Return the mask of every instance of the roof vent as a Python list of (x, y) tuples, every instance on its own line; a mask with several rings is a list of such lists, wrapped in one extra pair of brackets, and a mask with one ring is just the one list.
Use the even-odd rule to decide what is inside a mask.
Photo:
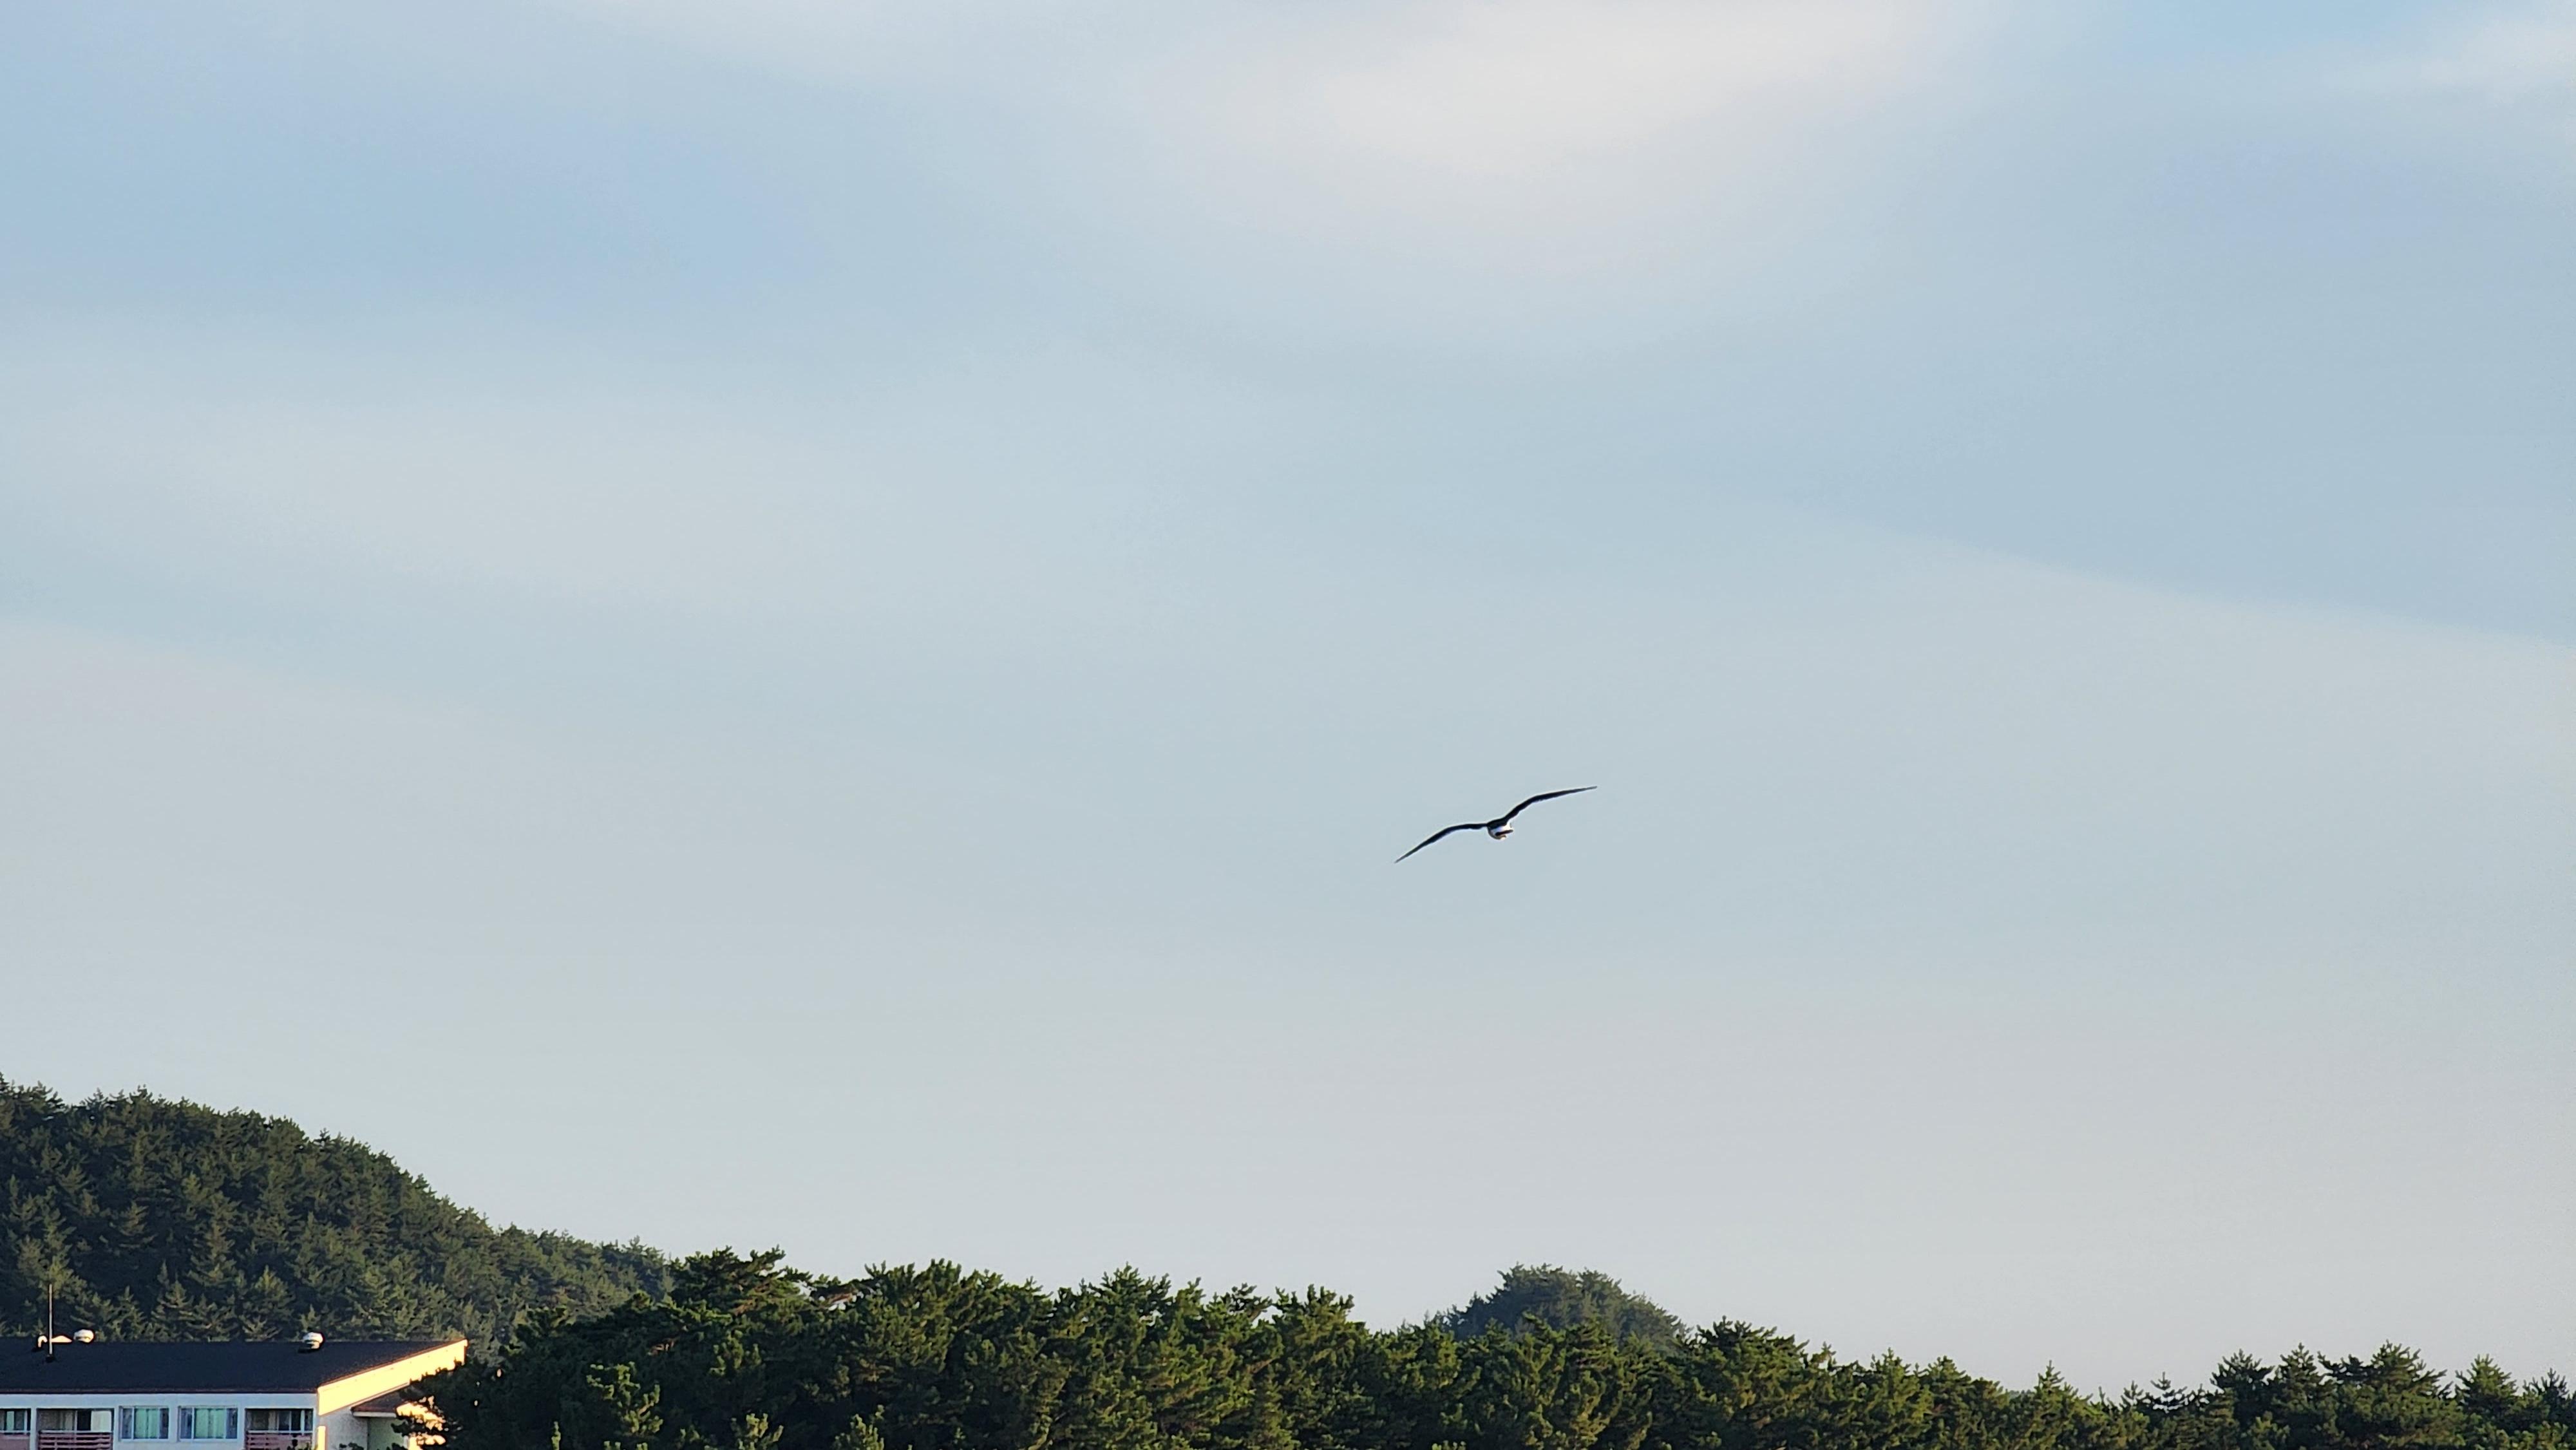
[(84, 1328), (75, 1331), (72, 1337), (74, 1342), (82, 1344), (93, 1343), (97, 1338), (95, 1330)]
[(301, 1336), (300, 1344), (302, 1352), (310, 1352), (317, 1351), (324, 1345), (324, 1336), (318, 1332), (308, 1332)]

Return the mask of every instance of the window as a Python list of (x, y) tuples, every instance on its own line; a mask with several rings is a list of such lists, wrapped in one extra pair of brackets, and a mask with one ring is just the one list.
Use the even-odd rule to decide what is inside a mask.
[(32, 1411), (22, 1408), (0, 1408), (0, 1435), (25, 1435), (29, 1433), (33, 1416)]
[(246, 1412), (248, 1432), (256, 1434), (279, 1433), (308, 1434), (312, 1431), (313, 1413), (310, 1409), (251, 1409)]
[(119, 1439), (133, 1441), (169, 1440), (171, 1433), (171, 1410), (161, 1406), (137, 1407), (121, 1407), (118, 1413), (117, 1435)]
[(227, 1441), (239, 1438), (238, 1410), (221, 1406), (182, 1406), (178, 1414), (177, 1436), (181, 1439)]
[(111, 1433), (115, 1425), (115, 1411), (107, 1409), (45, 1409), (39, 1411), (39, 1431), (53, 1433)]

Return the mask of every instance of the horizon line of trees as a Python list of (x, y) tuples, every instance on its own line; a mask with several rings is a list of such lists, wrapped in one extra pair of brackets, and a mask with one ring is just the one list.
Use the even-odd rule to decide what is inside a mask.
[(787, 1269), (778, 1254), (717, 1251), (677, 1263), (671, 1293), (582, 1320), (552, 1310), (531, 1317), (507, 1345), (426, 1384), (453, 1450), (1353, 1450), (2576, 1450), (2576, 1400), (2556, 1373), (2520, 1383), (2487, 1358), (2446, 1376), (2400, 1345), (2337, 1360), (2297, 1348), (2274, 1362), (2233, 1354), (2202, 1385), (2081, 1394), (2051, 1370), (2025, 1391), (1966, 1373), (1946, 1358), (1915, 1367), (1892, 1354), (1850, 1361), (1777, 1332), (1731, 1321), (1686, 1330), (1600, 1276), (1522, 1267), (1498, 1290), (1449, 1315), (1381, 1332), (1351, 1317), (1351, 1300), (1327, 1291), (1213, 1293), (1129, 1270), (1056, 1292), (942, 1262), (837, 1279)]
[(2487, 1358), (2445, 1375), (2396, 1344), (2361, 1357), (2231, 1355), (2202, 1384), (2080, 1394), (2052, 1371), (2024, 1390), (1965, 1373), (1949, 1360), (1845, 1359), (1777, 1332), (1731, 1321), (1693, 1328), (1600, 1274), (1522, 1265), (1457, 1310), (1386, 1331), (1369, 1328), (1331, 1291), (1212, 1293), (1130, 1270), (1059, 1291), (937, 1262), (836, 1279), (793, 1271), (776, 1255), (717, 1251), (675, 1263), (650, 1248), (495, 1228), (372, 1149), (279, 1120), (128, 1092), (69, 1105), (46, 1089), (0, 1081), (0, 1332), (32, 1333), (52, 1291), (60, 1324), (132, 1339), (465, 1335), (477, 1343), (466, 1365), (429, 1385), (452, 1450), (1571, 1450), (2557, 1450), (2576, 1450), (2576, 1402), (2557, 1373), (2519, 1382)]

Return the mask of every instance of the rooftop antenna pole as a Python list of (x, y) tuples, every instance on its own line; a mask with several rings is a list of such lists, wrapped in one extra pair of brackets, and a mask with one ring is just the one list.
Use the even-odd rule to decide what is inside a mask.
[(53, 1361), (55, 1356), (54, 1300), (57, 1286), (49, 1275), (47, 1285), (45, 1341), (46, 1357), (49, 1362)]

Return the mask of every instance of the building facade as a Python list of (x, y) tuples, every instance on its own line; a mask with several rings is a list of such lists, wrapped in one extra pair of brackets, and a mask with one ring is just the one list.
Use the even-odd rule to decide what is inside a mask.
[(0, 1351), (0, 1450), (407, 1450), (419, 1420), (407, 1413), (409, 1388), (423, 1377), (454, 1366), (464, 1359), (466, 1341), (332, 1341), (310, 1334), (304, 1340), (274, 1343), (53, 1342)]

